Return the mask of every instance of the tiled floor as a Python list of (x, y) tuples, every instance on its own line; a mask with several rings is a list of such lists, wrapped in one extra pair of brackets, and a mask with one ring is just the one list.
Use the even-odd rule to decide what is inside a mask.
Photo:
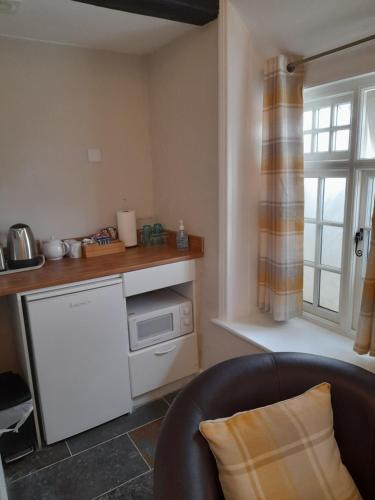
[(43, 449), (6, 468), (6, 475), (10, 500), (152, 500), (152, 472), (156, 444), (162, 420), (176, 393), (172, 393), (164, 398), (147, 404), (137, 409), (130, 415), (122, 417), (64, 441)]

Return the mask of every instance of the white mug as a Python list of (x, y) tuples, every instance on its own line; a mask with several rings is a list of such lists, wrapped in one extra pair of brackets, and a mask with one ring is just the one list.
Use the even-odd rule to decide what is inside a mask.
[(82, 254), (81, 242), (76, 240), (66, 240), (69, 245), (69, 249), (68, 256), (71, 258), (81, 258)]

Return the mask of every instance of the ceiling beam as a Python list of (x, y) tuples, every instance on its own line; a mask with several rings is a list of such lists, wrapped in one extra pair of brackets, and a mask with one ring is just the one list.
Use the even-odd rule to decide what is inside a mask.
[(219, 0), (72, 0), (78, 2), (90, 4), (111, 9), (160, 18), (196, 25), (203, 25), (217, 18), (219, 10)]

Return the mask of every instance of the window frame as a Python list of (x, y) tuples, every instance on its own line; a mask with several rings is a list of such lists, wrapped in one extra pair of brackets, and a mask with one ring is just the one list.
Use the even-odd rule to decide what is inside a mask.
[[(339, 306), (339, 311), (342, 309), (343, 302), (345, 298), (342, 291), (344, 286), (346, 286), (345, 273), (344, 271), (348, 252), (345, 243), (347, 240), (349, 211), (347, 201), (344, 209), (344, 214), (343, 223), (336, 224), (325, 221), (321, 217), (317, 216), (315, 223), (317, 227), (315, 246), (315, 257), (314, 266), (309, 265), (309, 261), (304, 261), (304, 266), (310, 267), (314, 267), (314, 304), (304, 302), (304, 310), (310, 314), (318, 316), (335, 324), (339, 324), (342, 329), (344, 326), (340, 312), (335, 312), (318, 306), (317, 299), (318, 295), (319, 283), (318, 275), (320, 270), (325, 270), (341, 275)], [(343, 227), (343, 233), (341, 261), (341, 268), (339, 272), (329, 266), (322, 264), (318, 262), (319, 248), (321, 248), (322, 234), (321, 228), (325, 225), (339, 227)], [(350, 182), (348, 170), (336, 169), (325, 169), (321, 168), (313, 171), (305, 172), (305, 178), (318, 178), (320, 185), (323, 178), (332, 178), (337, 177), (346, 179), (346, 185), (345, 194), (346, 200), (348, 200), (349, 188)], [(323, 202), (321, 198), (322, 188), (318, 186), (318, 211), (322, 206)]]
[[(312, 145), (314, 151), (315, 143), (314, 139), (318, 133), (327, 132), (331, 132), (329, 142), (329, 152), (317, 152), (313, 151), (309, 153), (305, 153), (305, 162), (315, 162), (320, 163), (323, 161), (350, 161), (353, 141), (354, 141), (353, 134), (354, 116), (353, 118), (354, 100), (354, 92), (345, 92), (332, 96), (326, 96), (311, 100), (308, 104), (304, 103), (304, 112), (328, 106), (328, 103), (331, 107), (330, 126), (323, 128), (318, 128), (314, 122), (311, 131), (313, 136)], [(335, 113), (331, 112), (340, 104), (344, 104), (349, 102), (351, 104), (352, 114), (352, 118), (350, 124), (346, 125), (338, 126), (334, 124), (334, 119)], [(346, 151), (331, 151), (332, 147), (332, 138), (335, 131), (349, 129), (349, 149)], [(310, 130), (304, 130), (304, 135), (308, 134)]]
[[(374, 160), (374, 167), (370, 168), (361, 167), (357, 174), (358, 192), (357, 194), (358, 198), (357, 202), (358, 206), (358, 227), (362, 227), (366, 230), (372, 229), (366, 225), (366, 214), (368, 206), (368, 198), (369, 182), (372, 177), (375, 181), (375, 158)], [(364, 241), (360, 246), (360, 250), (364, 251), (361, 259), (356, 261), (356, 265), (354, 274), (353, 289), (353, 298), (352, 302), (353, 306), (352, 323), (352, 331), (356, 331), (356, 327), (354, 323), (357, 315), (357, 320), (359, 315), (360, 303), (361, 301), (357, 294), (354, 294), (354, 290), (358, 289), (362, 282), (365, 274), (367, 261), (367, 255), (366, 255), (370, 245), (369, 234), (367, 233), (368, 240), (366, 245), (366, 236)]]
[[(360, 157), (365, 118), (364, 102), (366, 90), (375, 87), (375, 73), (365, 75), (306, 89), (304, 91), (304, 111), (323, 107), (331, 103), (331, 126), (334, 119), (334, 106), (340, 103), (349, 102), (349, 95), (352, 103), (349, 145), (349, 151), (343, 156), (342, 152), (308, 153), (304, 155), (305, 171), (304, 176), (309, 178), (334, 177), (346, 177), (346, 200), (344, 214), (339, 309), (338, 313), (317, 306), (316, 301), (319, 284), (316, 267), (314, 265), (314, 305), (304, 302), (304, 310), (306, 318), (330, 327), (338, 332), (351, 337), (356, 336), (353, 328), (355, 309), (358, 305), (354, 288), (359, 286), (358, 269), (358, 258), (354, 253), (354, 235), (360, 222), (361, 200), (361, 194), (365, 177), (375, 176), (375, 159), (365, 159)], [(317, 234), (315, 250), (315, 264), (317, 262), (321, 231), (317, 230)], [(317, 227), (323, 223), (317, 219)], [(332, 140), (330, 135), (330, 150)], [(348, 128), (347, 125), (340, 128)], [(318, 200), (318, 208), (321, 200)], [(320, 268), (326, 268), (320, 264)]]
[[(374, 76), (374, 81), (372, 86), (367, 87), (363, 89), (360, 96), (360, 100), (359, 104), (361, 112), (360, 119), (359, 127), (358, 150), (360, 154), (360, 151), (364, 145), (364, 140), (365, 118), (365, 108), (366, 110), (365, 101), (365, 95), (366, 91), (375, 91), (375, 78)], [(371, 159), (363, 158), (360, 160), (365, 161), (372, 161), (375, 159)], [(360, 157), (359, 153), (358, 157)]]

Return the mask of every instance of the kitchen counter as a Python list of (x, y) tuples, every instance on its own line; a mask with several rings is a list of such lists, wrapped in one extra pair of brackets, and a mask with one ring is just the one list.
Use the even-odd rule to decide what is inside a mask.
[(47, 261), (41, 269), (0, 276), (0, 296), (4, 296), (22, 292), (102, 277), (104, 276), (118, 274), (161, 265), (199, 258), (203, 256), (203, 238), (189, 236), (190, 249), (185, 251), (178, 250), (172, 245), (156, 247), (140, 247), (129, 248), (123, 253), (90, 258), (72, 259), (66, 257), (58, 261)]

